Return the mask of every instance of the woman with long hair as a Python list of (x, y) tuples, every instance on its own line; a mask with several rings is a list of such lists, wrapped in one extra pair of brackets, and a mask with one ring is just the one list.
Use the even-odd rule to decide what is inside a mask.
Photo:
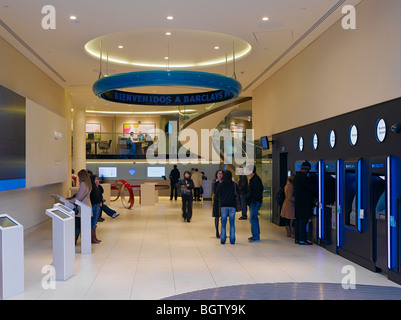
[(220, 208), (220, 202), (218, 198), (215, 195), (217, 188), (223, 180), (223, 170), (217, 170), (215, 174), (215, 181), (213, 182), (212, 189), (214, 195), (213, 200), (213, 207), (212, 216), (216, 219), (214, 220), (216, 232), (216, 238), (220, 238), (219, 229), (219, 221), (221, 217)]
[(231, 171), (225, 170), (223, 177), (223, 182), (217, 187), (215, 197), (219, 198), (221, 210), (221, 220), (222, 218), (221, 227), (221, 231), (220, 238), (221, 244), (225, 244), (226, 240), (226, 228), (227, 220), (229, 217), (230, 227), (230, 243), (235, 245), (235, 224), (236, 202), (236, 198), (235, 193), (238, 188), (236, 184), (232, 179), (232, 175)]
[[(69, 201), (74, 204), (77, 200), (87, 205), (91, 208), (92, 206), (90, 199), (90, 194), (92, 189), (92, 185), (89, 174), (88, 174), (86, 170), (82, 169), (78, 173), (79, 188), (77, 194), (74, 195)], [(80, 222), (81, 215), (81, 211), (79, 205), (78, 208), (78, 213), (76, 214), (75, 221), (75, 242), (77, 242), (80, 233), (80, 229), (81, 221)]]
[(287, 237), (294, 237), (294, 230), (295, 208), (295, 203), (294, 190), (293, 181), (295, 176), (293, 173), (287, 180), (285, 187), (284, 186), (285, 199), (282, 206), (280, 215), (283, 218), (286, 229)]

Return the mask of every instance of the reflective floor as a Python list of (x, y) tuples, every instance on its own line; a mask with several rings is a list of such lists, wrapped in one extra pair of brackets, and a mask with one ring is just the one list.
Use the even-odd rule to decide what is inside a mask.
[[(214, 299), (302, 299), (304, 290), (317, 299), (346, 299), (350, 294), (363, 291), (365, 299), (380, 297), (392, 292), (393, 296), (399, 297), (400, 286), (388, 280), (386, 276), (369, 271), (316, 245), (310, 246), (295, 245), (293, 239), (285, 237), (283, 228), (271, 224), (266, 206), (262, 209), (261, 222), (261, 243), (249, 243), (250, 225), (248, 220), (241, 221), (236, 218), (236, 244), (221, 245), (215, 234), (211, 203), (194, 203), (193, 219), (189, 224), (181, 220), (181, 200), (173, 201), (163, 197), (155, 207), (140, 207), (137, 203), (132, 210), (123, 209), (119, 201), (110, 205), (122, 213), (119, 217), (112, 219), (103, 213), (105, 221), (98, 224), (98, 237), (103, 242), (92, 246), (92, 255), (81, 255), (77, 246), (75, 275), (66, 281), (56, 281), (56, 289), (49, 289), (41, 282), (47, 275), (41, 269), (52, 262), (52, 239), (51, 220), (25, 236), (25, 292), (12, 299), (56, 299), (125, 299), (156, 299), (173, 298), (188, 299), (206, 299), (213, 294)], [(342, 270), (347, 264), (355, 267), (357, 290), (345, 290), (340, 286), (344, 276)], [(271, 287), (277, 294), (272, 295)], [(380, 286), (374, 288), (365, 286)], [(294, 295), (294, 288), (298, 289)]]

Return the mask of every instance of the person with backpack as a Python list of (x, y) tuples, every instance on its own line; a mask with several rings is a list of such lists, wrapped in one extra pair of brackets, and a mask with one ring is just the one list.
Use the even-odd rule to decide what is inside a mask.
[(286, 184), (284, 188), (284, 198), (282, 202), (280, 215), (284, 222), (286, 229), (287, 237), (294, 237), (294, 230), (295, 208), (295, 203), (294, 190), (293, 181), (295, 176), (293, 173), (287, 180)]

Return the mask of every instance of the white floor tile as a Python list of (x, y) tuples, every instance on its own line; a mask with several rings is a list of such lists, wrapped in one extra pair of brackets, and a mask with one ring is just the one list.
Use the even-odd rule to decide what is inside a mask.
[(223, 246), (215, 236), (214, 219), (211, 215), (212, 207), (209, 202), (194, 203), (193, 217), (190, 223), (181, 220), (181, 200), (171, 201), (167, 198), (161, 198), (156, 207), (141, 207), (137, 202), (132, 210), (124, 209), (119, 201), (110, 205), (122, 213), (114, 220), (104, 214), (105, 222), (98, 223), (97, 234), (102, 243), (92, 246), (92, 254), (86, 255), (76, 254), (75, 275), (66, 281), (56, 283), (56, 290), (47, 290), (42, 287), (42, 280), (46, 275), (41, 273), (42, 267), (52, 263), (52, 244), (51, 221), (47, 221), (34, 231), (25, 236), (25, 292), (13, 298), (17, 300), (88, 299), (136, 299), (158, 299), (197, 290), (242, 284), (291, 282), (307, 282), (340, 283), (343, 277), (341, 270), (344, 265), (353, 265), (357, 270), (357, 284), (364, 284), (400, 287), (381, 274), (376, 274), (335, 255), (316, 245), (302, 247), (294, 244), (293, 239), (286, 237), (283, 229), (269, 222), (266, 207), (263, 208), (260, 220), (261, 232), (261, 243), (249, 243), (250, 231), (249, 220), (238, 220), (238, 213), (235, 220), (236, 232), (236, 244), (232, 245), (228, 242)]

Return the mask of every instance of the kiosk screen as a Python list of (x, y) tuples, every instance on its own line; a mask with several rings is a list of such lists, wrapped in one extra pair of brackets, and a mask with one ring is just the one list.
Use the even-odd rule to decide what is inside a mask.
[(18, 225), (10, 219), (6, 217), (1, 217), (0, 220), (0, 227), (4, 228), (16, 226)]
[(59, 210), (53, 210), (52, 212), (57, 216), (64, 220), (65, 219), (67, 219), (71, 217)]

